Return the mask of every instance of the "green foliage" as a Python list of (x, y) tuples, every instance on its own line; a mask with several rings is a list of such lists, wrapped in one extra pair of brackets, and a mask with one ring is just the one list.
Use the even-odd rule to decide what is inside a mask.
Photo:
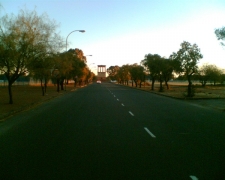
[(135, 82), (136, 88), (137, 86), (138, 80), (140, 84), (140, 88), (141, 86), (141, 84), (145, 79), (144, 67), (140, 65), (134, 64), (130, 66), (130, 70), (131, 80), (133, 80)]
[(192, 75), (193, 75), (198, 72), (198, 67), (197, 65), (200, 59), (203, 58), (202, 53), (201, 55), (200, 50), (196, 44), (191, 45), (189, 42), (183, 41), (185, 42), (181, 43), (181, 47), (178, 51), (177, 53), (173, 53), (170, 57), (170, 59), (175, 60), (179, 65), (177, 71), (181, 73), (185, 74), (189, 84), (188, 85), (188, 97), (192, 97), (192, 87), (191, 89), (192, 84), (191, 79)]
[[(54, 52), (57, 48), (59, 44), (57, 40), (60, 40), (59, 36), (55, 32), (57, 26), (54, 21), (49, 20), (46, 14), (40, 15), (40, 16), (34, 11), (20, 11), (20, 13), (16, 16), (13, 15), (11, 16), (6, 15), (0, 18), (0, 71), (4, 73), (7, 78), (8, 82), (9, 93), (10, 99), (10, 104), (13, 103), (12, 99), (12, 95), (11, 88), (12, 84), (21, 76), (28, 73), (36, 67), (33, 67), (37, 65), (40, 67), (41, 62), (33, 64), (36, 61), (41, 61), (46, 58), (46, 54)], [(51, 44), (50, 41), (54, 41)]]
[(118, 78), (116, 76), (120, 68), (119, 66), (110, 66), (107, 70), (107, 72), (109, 76), (109, 77), (111, 80), (115, 80)]
[(119, 77), (121, 83), (125, 83), (127, 86), (128, 84), (129, 79), (130, 81), (131, 75), (130, 74), (131, 66), (127, 64), (128, 65), (124, 65), (119, 68), (117, 72), (117, 77)]
[[(215, 33), (216, 35), (218, 40), (225, 41), (225, 27), (221, 27), (223, 28), (217, 29), (216, 28)], [(225, 45), (222, 41), (221, 44), (223, 46), (225, 46)]]
[(159, 68), (160, 63), (161, 59), (162, 59), (160, 55), (156, 54), (152, 55), (153, 54), (147, 54), (146, 56), (145, 54), (145, 58), (144, 61), (143, 59), (141, 63), (146, 67), (147, 67), (150, 73), (150, 75), (152, 82), (152, 90), (154, 90), (154, 83), (155, 81), (158, 77), (160, 71)]
[(223, 84), (225, 83), (225, 74), (221, 74), (220, 77), (220, 83)]
[(199, 73), (200, 82), (201, 82), (203, 86), (205, 86), (207, 82), (213, 82), (214, 86), (217, 82), (221, 82), (222, 72), (223, 71), (216, 66), (217, 65), (211, 65), (205, 64), (200, 68)]
[(151, 55), (153, 54), (147, 54), (146, 56), (145, 54), (145, 58), (141, 63), (145, 66), (143, 67), (147, 67), (150, 73), (150, 76), (152, 80), (152, 90), (154, 90), (154, 83), (156, 79), (158, 79), (160, 83), (160, 91), (163, 91), (162, 82), (164, 82), (164, 80), (168, 90), (168, 87), (169, 89), (168, 82), (173, 76), (173, 73), (177, 67), (177, 63), (175, 60), (169, 59), (164, 58), (157, 54)]
[(179, 64), (177, 67), (177, 71), (181, 73), (185, 73), (186, 76), (193, 75), (191, 74), (197, 73), (198, 67), (197, 65), (200, 59), (203, 58), (202, 53), (201, 55), (200, 50), (196, 44), (191, 45), (189, 42), (183, 41), (185, 42), (181, 43), (181, 47), (178, 51), (177, 53), (173, 53), (170, 57), (170, 59), (174, 60)]

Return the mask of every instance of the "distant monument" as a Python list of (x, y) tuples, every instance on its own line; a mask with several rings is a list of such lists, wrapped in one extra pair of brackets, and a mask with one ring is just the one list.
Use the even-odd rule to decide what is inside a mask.
[(106, 65), (98, 65), (97, 74), (97, 79), (102, 81), (106, 80)]

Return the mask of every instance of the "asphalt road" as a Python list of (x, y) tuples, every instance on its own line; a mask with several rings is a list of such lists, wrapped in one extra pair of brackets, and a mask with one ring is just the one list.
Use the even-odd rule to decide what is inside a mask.
[(118, 85), (107, 83), (93, 84), (45, 103), (31, 110), (23, 112), (12, 117), (5, 122), (0, 124), (0, 179), (4, 180), (23, 179), (39, 180), (52, 179), (96, 179), (100, 180), (113, 179), (142, 179), (167, 180), (184, 179), (220, 180), (225, 179), (225, 113), (216, 110), (198, 107), (184, 101), (168, 98)]

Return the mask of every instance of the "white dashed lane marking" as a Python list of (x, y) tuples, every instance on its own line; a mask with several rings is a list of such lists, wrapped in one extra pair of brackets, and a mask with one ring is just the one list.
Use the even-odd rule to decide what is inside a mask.
[(133, 117), (134, 115), (130, 110), (129, 112)]
[(197, 180), (199, 179), (195, 176), (190, 175), (192, 176), (189, 177), (193, 180)]
[[(157, 138), (156, 137), (147, 127), (144, 127), (145, 131), (153, 138)], [(189, 177), (193, 180), (197, 180), (199, 179), (195, 176), (191, 175)], [(130, 110), (129, 113), (131, 116), (135, 116), (134, 115)], [(109, 90), (109, 91), (116, 99), (116, 96)], [(122, 103), (121, 104), (122, 106), (126, 106)], [(119, 101), (119, 99), (116, 100)]]
[(153, 138), (157, 138), (156, 137), (147, 127), (144, 127), (145, 131)]

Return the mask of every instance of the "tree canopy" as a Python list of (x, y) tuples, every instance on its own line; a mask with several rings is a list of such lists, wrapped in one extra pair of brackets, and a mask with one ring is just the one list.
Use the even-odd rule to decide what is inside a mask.
[(224, 42), (222, 42), (225, 41), (225, 27), (221, 27), (223, 28), (219, 28), (215, 30), (215, 33), (217, 37), (217, 39), (222, 41), (221, 43), (221, 45), (225, 46)]
[(21, 11), (17, 16), (11, 15), (13, 16), (4, 15), (0, 20), (0, 69), (5, 75), (8, 81), (9, 97), (9, 103), (12, 104), (13, 103), (11, 87), (14, 82), (21, 76), (25, 74), (29, 73), (29, 69), (32, 67), (35, 60), (44, 58), (47, 54), (59, 49), (61, 44), (61, 39), (59, 35), (57, 35), (56, 30), (58, 26), (55, 22), (50, 20), (46, 14), (40, 15), (40, 16), (34, 11)]
[(192, 75), (198, 72), (198, 65), (197, 65), (200, 59), (203, 58), (202, 53), (201, 55), (200, 50), (196, 44), (193, 44), (193, 45), (186, 41), (185, 41), (181, 43), (181, 47), (177, 52), (172, 54), (170, 57), (170, 59), (177, 61), (179, 64), (178, 68), (179, 67), (177, 71), (184, 74), (187, 77), (188, 81), (188, 92), (187, 96), (189, 97), (193, 96), (192, 90), (192, 86), (191, 77)]

